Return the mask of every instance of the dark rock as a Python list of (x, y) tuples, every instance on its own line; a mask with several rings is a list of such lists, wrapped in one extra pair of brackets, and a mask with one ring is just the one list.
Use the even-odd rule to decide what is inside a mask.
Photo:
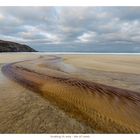
[(0, 40), (0, 52), (37, 52), (37, 51), (26, 45), (13, 42), (9, 41), (6, 41)]

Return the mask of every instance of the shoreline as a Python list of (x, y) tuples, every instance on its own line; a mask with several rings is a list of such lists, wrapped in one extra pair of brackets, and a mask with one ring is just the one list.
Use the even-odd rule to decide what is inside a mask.
[(131, 56), (135, 55), (133, 56), (138, 55), (139, 57), (140, 53), (98, 53), (94, 52), (96, 53), (92, 52), (85, 52), (87, 53), (83, 52), (0, 52), (0, 55), (3, 54), (1, 55), (5, 54), (3, 55), (8, 54), (19, 54), (17, 53), (22, 54), (43, 54), (41, 55), (48, 54), (55, 54), (58, 55), (56, 54), (60, 55), (58, 54), (62, 55), (60, 54), (64, 55), (62, 54), (66, 55), (64, 54), (69, 55), (131, 55), (129, 56), (133, 55)]

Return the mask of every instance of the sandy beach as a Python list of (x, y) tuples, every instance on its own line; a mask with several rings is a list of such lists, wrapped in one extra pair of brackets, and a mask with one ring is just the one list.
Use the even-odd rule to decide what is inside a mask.
[(73, 133), (140, 133), (140, 115), (139, 111), (140, 107), (140, 91), (139, 87), (140, 79), (140, 56), (118, 55), (71, 55), (73, 54), (65, 55), (40, 55), (34, 54), (30, 55), (24, 54), (14, 54), (4, 55), (4, 54), (0, 56), (0, 61), (3, 74), (0, 74), (3, 80), (0, 81), (1, 94), (1, 98), (0, 106), (2, 111), (0, 114), (0, 132), (3, 133)]
[[(38, 94), (30, 90), (29, 90), (18, 83), (10, 79), (6, 76), (0, 71), (0, 133), (22, 133), (20, 134), (27, 133), (59, 133), (94, 133), (95, 131), (85, 124), (78, 121), (77, 120), (70, 117), (63, 111), (59, 109), (56, 105), (54, 105), (46, 99), (43, 98)], [(39, 55), (19, 53), (11, 53), (13, 54), (8, 53), (0, 55), (0, 67), (1, 69), (3, 65), (8, 63), (12, 63), (16, 61), (20, 61), (32, 59), (35, 59), (39, 57)]]

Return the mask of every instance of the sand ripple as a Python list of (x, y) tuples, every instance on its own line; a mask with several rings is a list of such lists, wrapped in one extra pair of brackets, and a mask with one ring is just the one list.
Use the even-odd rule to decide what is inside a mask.
[[(78, 119), (79, 121), (83, 121), (92, 127), (96, 130), (100, 132), (109, 133), (140, 133), (140, 115), (139, 111), (140, 107), (140, 93), (132, 91), (105, 85), (93, 82), (88, 81), (81, 78), (75, 77), (70, 75), (70, 71), (66, 70), (68, 66), (65, 67), (65, 65), (60, 57), (51, 56), (49, 59), (43, 58), (38, 59), (40, 60), (27, 61), (5, 65), (2, 70), (6, 75), (15, 80), (21, 84), (39, 93), (44, 97), (45, 97), (57, 105), (66, 112), (73, 117)], [(78, 69), (72, 67), (72, 72)]]

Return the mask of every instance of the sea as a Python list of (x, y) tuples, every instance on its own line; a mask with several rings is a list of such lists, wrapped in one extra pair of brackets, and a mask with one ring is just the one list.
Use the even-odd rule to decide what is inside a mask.
[(16, 53), (25, 54), (34, 54), (49, 55), (62, 55), (60, 54), (64, 55), (68, 54), (69, 55), (140, 55), (140, 53), (99, 53), (95, 52), (97, 53), (91, 52), (86, 53), (88, 52), (3, 52), (1, 53), (0, 54), (0, 55), (13, 54), (18, 54)]

